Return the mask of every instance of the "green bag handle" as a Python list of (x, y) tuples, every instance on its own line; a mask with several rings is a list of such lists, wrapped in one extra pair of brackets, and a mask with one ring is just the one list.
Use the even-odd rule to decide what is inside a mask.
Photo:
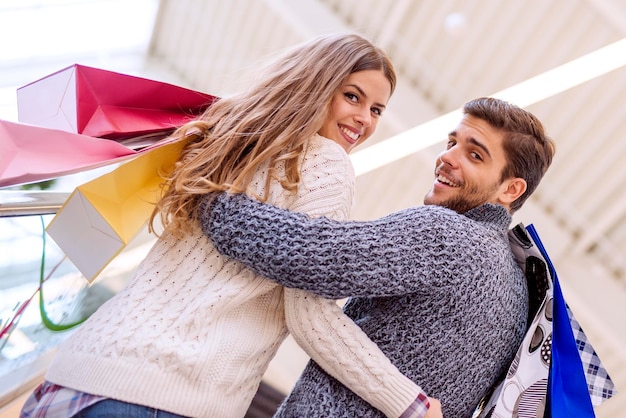
[(42, 254), (40, 266), (39, 291), (40, 295), (39, 300), (39, 309), (42, 322), (46, 328), (52, 331), (64, 331), (76, 327), (85, 321), (88, 317), (79, 320), (69, 324), (55, 324), (49, 317), (45, 308), (43, 288), (43, 284), (46, 279), (44, 279), (46, 246), (46, 234), (43, 216), (40, 216), (42, 227)]

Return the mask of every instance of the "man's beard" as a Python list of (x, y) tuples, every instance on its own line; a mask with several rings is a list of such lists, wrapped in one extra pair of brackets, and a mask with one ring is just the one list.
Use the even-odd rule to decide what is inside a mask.
[(477, 186), (473, 186), (453, 197), (443, 201), (437, 201), (434, 199), (429, 199), (430, 192), (424, 197), (424, 205), (436, 205), (448, 208), (462, 214), (472, 209), (482, 205), (488, 202), (493, 194), (497, 189), (500, 184), (481, 189)]

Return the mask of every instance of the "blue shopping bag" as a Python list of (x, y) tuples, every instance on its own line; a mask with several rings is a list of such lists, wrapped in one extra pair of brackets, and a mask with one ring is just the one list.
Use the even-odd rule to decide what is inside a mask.
[(556, 418), (567, 417), (587, 418), (595, 416), (593, 408), (612, 397), (616, 392), (614, 385), (596, 353), (564, 299), (555, 269), (533, 225), (524, 228), (521, 224), (510, 230), (509, 237), (512, 250), (528, 281), (529, 293), (529, 324), (527, 333), (507, 373), (483, 400), (473, 416), (483, 418), (534, 418), (539, 416)]
[(532, 224), (526, 229), (545, 260), (553, 283), (553, 313), (551, 363), (549, 372), (547, 389), (546, 410), (545, 416), (555, 418), (579, 417), (583, 418), (595, 416), (581, 358), (573, 332), (568, 311), (558, 280), (557, 274), (540, 239), (534, 226)]

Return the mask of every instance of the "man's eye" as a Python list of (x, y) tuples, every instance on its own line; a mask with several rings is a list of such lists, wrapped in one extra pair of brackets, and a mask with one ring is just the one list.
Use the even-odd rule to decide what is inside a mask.
[(472, 158), (476, 159), (477, 160), (481, 161), (483, 160), (481, 155), (480, 154), (476, 152), (472, 152), (471, 154)]

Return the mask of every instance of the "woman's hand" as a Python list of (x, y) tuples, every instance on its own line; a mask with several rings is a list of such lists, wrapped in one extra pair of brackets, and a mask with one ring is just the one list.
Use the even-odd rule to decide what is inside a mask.
[(429, 397), (429, 400), (430, 406), (427, 412), (424, 416), (424, 418), (443, 418), (440, 401), (438, 399), (432, 398)]

